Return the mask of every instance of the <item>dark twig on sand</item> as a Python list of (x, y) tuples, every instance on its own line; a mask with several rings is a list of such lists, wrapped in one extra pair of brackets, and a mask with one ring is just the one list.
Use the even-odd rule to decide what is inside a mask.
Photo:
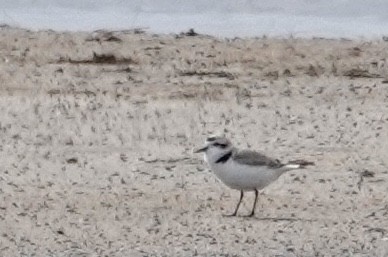
[(357, 184), (359, 190), (361, 191), (361, 187), (364, 180), (364, 177), (374, 177), (374, 172), (368, 170), (364, 170), (364, 171), (360, 173), (360, 178)]

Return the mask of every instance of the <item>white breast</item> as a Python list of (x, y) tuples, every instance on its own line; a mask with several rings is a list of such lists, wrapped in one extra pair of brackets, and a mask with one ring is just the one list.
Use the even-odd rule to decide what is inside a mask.
[(277, 169), (269, 168), (264, 166), (260, 166), (244, 165), (236, 162), (231, 159), (224, 163), (215, 163), (209, 164), (212, 170), (221, 181), (231, 188), (239, 190), (252, 190), (256, 189), (259, 190), (265, 187), (277, 179), (280, 175), (284, 173), (283, 169)]

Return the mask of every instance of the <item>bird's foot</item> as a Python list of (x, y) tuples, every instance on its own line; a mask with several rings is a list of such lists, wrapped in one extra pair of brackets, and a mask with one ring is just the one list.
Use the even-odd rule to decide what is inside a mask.
[(245, 217), (254, 217), (255, 213), (253, 212), (252, 212), (248, 215), (243, 216)]
[(226, 217), (233, 217), (237, 216), (237, 213), (233, 213), (231, 214), (224, 214), (221, 216)]

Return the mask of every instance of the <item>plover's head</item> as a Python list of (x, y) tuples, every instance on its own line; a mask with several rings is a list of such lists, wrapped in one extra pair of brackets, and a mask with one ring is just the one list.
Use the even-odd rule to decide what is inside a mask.
[(205, 161), (209, 163), (213, 163), (226, 154), (231, 152), (231, 151), (233, 147), (232, 143), (226, 138), (223, 136), (211, 136), (207, 138), (205, 142), (205, 146), (201, 148), (196, 150), (195, 153), (198, 153), (203, 152), (205, 155)]

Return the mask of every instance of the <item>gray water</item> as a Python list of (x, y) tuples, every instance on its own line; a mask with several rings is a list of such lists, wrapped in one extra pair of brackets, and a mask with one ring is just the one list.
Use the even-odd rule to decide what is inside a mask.
[(139, 28), (143, 28), (152, 33), (178, 33), (193, 28), (200, 33), (223, 37), (234, 37), (277, 36), (347, 38), (379, 38), (388, 34), (388, 0), (299, 0), (204, 0), (136, 0), (130, 1), (116, 0), (0, 0), (0, 23), (37, 30), (44, 29), (79, 31), (90, 31), (100, 29), (111, 29), (115, 30)]

